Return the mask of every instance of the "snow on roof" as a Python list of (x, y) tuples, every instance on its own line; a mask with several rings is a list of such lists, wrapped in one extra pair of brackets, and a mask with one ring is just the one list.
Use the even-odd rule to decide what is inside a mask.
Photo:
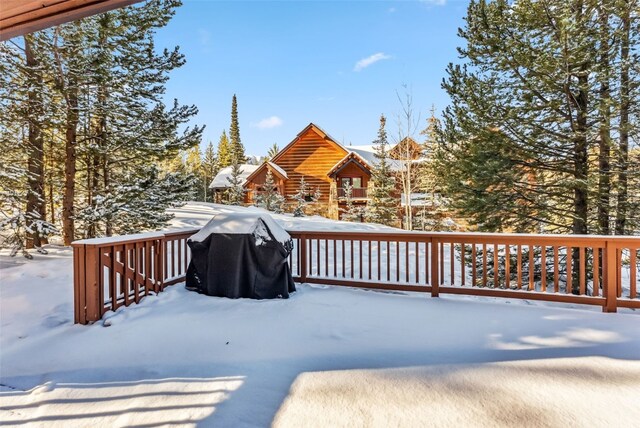
[(223, 234), (253, 234), (265, 240), (270, 240), (270, 235), (266, 232), (265, 227), (268, 229), (276, 240), (284, 244), (290, 241), (291, 237), (280, 225), (275, 222), (271, 216), (265, 213), (255, 212), (228, 212), (215, 215), (200, 231), (189, 238), (191, 241), (200, 242), (204, 240), (212, 233)]
[(375, 150), (373, 146), (349, 146), (348, 150), (355, 153), (371, 166), (373, 166), (377, 163), (377, 159), (375, 157)]
[[(346, 149), (350, 152), (355, 153), (371, 167), (375, 166), (378, 162), (378, 160), (375, 156), (375, 145), (358, 145), (356, 146), (347, 146)], [(399, 171), (402, 166), (402, 162), (389, 158), (388, 157), (388, 162), (392, 171)], [(395, 145), (389, 145), (388, 154), (389, 150)]]
[(279, 166), (273, 162), (269, 161), (270, 162), (267, 162), (272, 168), (280, 174), (286, 179), (288, 179), (288, 175), (287, 175), (286, 171)]
[[(232, 166), (228, 166), (220, 170), (218, 174), (214, 178), (209, 186), (210, 189), (223, 188), (229, 188), (230, 184), (228, 178), (230, 178), (232, 174)], [(259, 167), (258, 165), (242, 164), (240, 166), (241, 172), (240, 177), (244, 185), (246, 178), (252, 173)]]

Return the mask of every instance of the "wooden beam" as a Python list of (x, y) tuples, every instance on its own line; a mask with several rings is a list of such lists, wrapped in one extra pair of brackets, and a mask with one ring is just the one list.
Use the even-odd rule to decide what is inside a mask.
[(11, 38), (83, 18), (133, 4), (142, 0), (11, 0), (1, 0), (0, 5), (0, 42)]

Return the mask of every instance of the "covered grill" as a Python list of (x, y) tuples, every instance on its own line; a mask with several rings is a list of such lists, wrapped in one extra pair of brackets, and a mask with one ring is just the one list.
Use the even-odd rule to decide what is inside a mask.
[(293, 243), (288, 233), (273, 220), (267, 213), (255, 213), (222, 213), (215, 216), (196, 234), (189, 238), (187, 242), (192, 252), (192, 258), (187, 270), (186, 285), (188, 289), (212, 296), (235, 298), (252, 298), (257, 299), (288, 298), (290, 293), (296, 290), (287, 259), (293, 247)]

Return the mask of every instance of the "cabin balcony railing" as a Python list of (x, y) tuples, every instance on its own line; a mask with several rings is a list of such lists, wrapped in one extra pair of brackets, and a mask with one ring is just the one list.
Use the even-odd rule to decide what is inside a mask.
[[(357, 187), (359, 188), (353, 187), (352, 190), (351, 198), (354, 199), (367, 199), (368, 197), (368, 189), (365, 187)], [(347, 193), (345, 188), (339, 187), (337, 189), (337, 193), (339, 198), (346, 198), (347, 196), (346, 192)]]
[[(295, 242), (289, 261), (295, 281), (302, 282), (390, 290), (425, 292), (435, 298), (441, 293), (535, 300), (601, 306), (604, 312), (616, 312), (618, 307), (640, 309), (640, 237), (465, 233), (288, 231)], [(184, 281), (191, 255), (186, 241), (199, 229), (185, 229), (176, 231), (74, 241), (74, 279), (75, 323), (87, 324), (100, 320), (107, 311), (137, 303), (145, 296), (162, 292), (166, 286)]]

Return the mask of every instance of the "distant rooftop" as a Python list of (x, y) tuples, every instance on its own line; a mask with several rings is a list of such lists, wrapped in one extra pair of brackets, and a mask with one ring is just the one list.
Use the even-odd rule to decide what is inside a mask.
[[(229, 180), (232, 174), (232, 167), (228, 166), (220, 170), (218, 174), (214, 178), (209, 186), (210, 189), (222, 189), (231, 188)], [(243, 164), (240, 165), (241, 173), (240, 177), (243, 185), (246, 181), (246, 178), (257, 169), (260, 165)]]

